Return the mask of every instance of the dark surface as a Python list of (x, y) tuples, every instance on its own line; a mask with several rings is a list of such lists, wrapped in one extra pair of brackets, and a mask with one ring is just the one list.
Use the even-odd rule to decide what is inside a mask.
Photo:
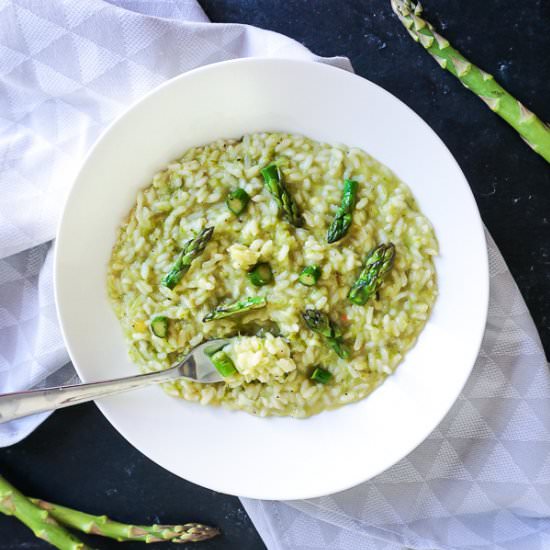
[[(450, 75), (441, 70), (419, 45), (413, 43), (391, 12), (388, 0), (204, 0), (200, 1), (212, 21), (248, 23), (288, 34), (322, 56), (349, 55), (357, 73), (374, 81), (405, 102), (431, 125), (456, 157), (472, 187), (483, 218), (508, 263), (535, 319), (548, 355), (550, 343), (550, 166), (524, 144), (514, 132)], [(237, 499), (199, 488), (164, 471), (124, 442), (92, 404), (58, 412), (24, 442), (0, 451), (0, 471), (26, 492), (92, 512), (112, 514), (120, 519), (163, 522), (196, 520), (221, 526), (224, 537), (196, 546), (205, 550), (222, 549), (256, 550), (264, 547)], [(426, 16), (467, 56), (495, 76), (507, 88), (544, 119), (550, 121), (550, 0), (492, 0), (426, 0)], [(46, 547), (13, 519), (0, 517), (0, 548)], [(96, 543), (95, 547), (114, 548), (116, 543)]]
[[(111, 426), (94, 404), (86, 404), (56, 412), (22, 443), (0, 450), (0, 473), (25, 494), (35, 496), (95, 514), (106, 514), (117, 520), (138, 523), (173, 523), (196, 521), (223, 528), (223, 536), (191, 546), (205, 550), (237, 549), (258, 550), (264, 546), (237, 498), (219, 494), (182, 480), (156, 465), (127, 443)], [(0, 548), (48, 548), (47, 544), (33, 537), (29, 530), (17, 521), (0, 515)], [(190, 546), (163, 544), (125, 543), (123, 547), (114, 541), (94, 537), (88, 539), (94, 548), (129, 548), (182, 548)]]

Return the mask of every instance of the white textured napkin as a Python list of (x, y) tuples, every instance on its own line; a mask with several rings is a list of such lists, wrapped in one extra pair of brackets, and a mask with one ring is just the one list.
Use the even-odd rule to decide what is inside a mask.
[[(195, 0), (117, 0), (116, 5), (99, 0), (0, 1), (0, 392), (13, 391), (35, 385), (67, 382), (74, 377), (57, 325), (52, 290), (52, 239), (63, 198), (85, 152), (105, 126), (130, 103), (166, 79), (197, 66), (236, 57), (264, 56), (312, 59), (351, 69), (347, 59), (319, 59), (293, 40), (274, 33), (242, 25), (210, 24)], [(456, 404), (437, 430), (406, 459), (368, 483), (343, 493), (319, 499), (284, 503), (242, 500), (270, 549), (396, 549), (405, 545), (417, 549), (550, 549), (550, 376), (538, 336), (518, 290), (493, 241), (489, 238), (491, 265), (491, 306), (486, 336), (474, 372)], [(43, 419), (44, 415), (0, 427), (0, 447), (22, 439)]]

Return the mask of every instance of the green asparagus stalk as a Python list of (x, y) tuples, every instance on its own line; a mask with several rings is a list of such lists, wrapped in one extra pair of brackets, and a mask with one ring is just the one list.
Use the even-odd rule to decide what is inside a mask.
[(328, 315), (316, 309), (307, 309), (301, 314), (307, 326), (313, 331), (324, 337), (327, 343), (336, 353), (340, 358), (347, 359), (349, 356), (349, 351), (345, 345), (343, 344), (341, 331), (337, 324), (336, 324), (329, 319)]
[(321, 367), (315, 367), (310, 377), (311, 380), (324, 384), (326, 384), (332, 379), (332, 374), (327, 370)]
[(236, 373), (237, 371), (233, 361), (223, 349), (221, 349), (210, 355), (210, 359), (215, 368), (217, 369), (221, 376), (226, 377), (230, 376)]
[(321, 274), (321, 268), (317, 264), (313, 264), (303, 268), (303, 269), (299, 276), (298, 281), (302, 284), (306, 286), (314, 286), (317, 282)]
[(172, 289), (180, 282), (183, 276), (189, 269), (192, 263), (204, 250), (211, 238), (214, 230), (212, 226), (203, 230), (194, 238), (186, 242), (182, 250), (178, 259), (173, 266), (170, 271), (166, 274), (162, 280), (162, 285)]
[(165, 316), (160, 315), (154, 317), (151, 321), (150, 327), (153, 334), (160, 338), (166, 338), (168, 335), (169, 323), (169, 319)]
[(238, 216), (244, 212), (250, 200), (250, 196), (248, 194), (245, 190), (241, 188), (237, 188), (232, 191), (227, 195), (226, 200), (226, 204), (229, 210), (236, 216)]
[(256, 297), (250, 297), (225, 305), (221, 305), (217, 307), (203, 318), (203, 322), (207, 322), (246, 312), (250, 310), (262, 308), (267, 305), (266, 297), (258, 296)]
[(130, 525), (111, 520), (106, 516), (96, 516), (37, 499), (30, 499), (34, 505), (40, 509), (42, 513), (46, 513), (65, 526), (93, 535), (98, 535), (114, 539), (118, 541), (135, 541), (148, 543), (168, 541), (175, 543), (197, 542), (209, 539), (218, 535), (220, 531), (216, 528), (196, 523), (188, 523), (181, 525)]
[(253, 266), (248, 272), (248, 278), (253, 285), (259, 287), (267, 285), (273, 281), (273, 275), (270, 264), (266, 262), (260, 262)]
[(358, 305), (364, 305), (369, 299), (378, 289), (382, 283), (384, 277), (389, 271), (392, 268), (395, 254), (395, 246), (391, 243), (387, 244), (381, 244), (369, 253), (359, 276), (351, 288), (348, 297), (351, 302)]
[(304, 224), (296, 204), (283, 182), (279, 168), (275, 162), (260, 170), (266, 186), (282, 212), (283, 218), (296, 227), (300, 227)]
[(410, 0), (390, 0), (393, 9), (414, 40), (418, 42), (431, 54), (441, 67), (449, 71), (461, 81), (463, 85), (483, 100), (491, 110), (500, 116), (514, 128), (532, 149), (543, 157), (546, 161), (550, 163), (550, 127), (542, 121), (519, 101), (511, 95), (495, 81), (494, 77), (474, 65), (459, 52), (451, 46), (447, 40), (437, 33), (432, 25), (421, 17), (422, 8), (420, 3)]
[(345, 180), (343, 190), (341, 204), (336, 213), (335, 217), (330, 226), (327, 233), (327, 239), (328, 243), (333, 243), (343, 238), (347, 233), (352, 221), (352, 215), (355, 206), (358, 184), (355, 180)]
[(14, 516), (17, 518), (34, 532), (35, 536), (47, 542), (61, 550), (84, 550), (89, 548), (80, 541), (63, 527), (59, 525), (50, 512), (41, 508), (33, 503), (4, 478), (0, 475), (0, 512), (4, 514)]

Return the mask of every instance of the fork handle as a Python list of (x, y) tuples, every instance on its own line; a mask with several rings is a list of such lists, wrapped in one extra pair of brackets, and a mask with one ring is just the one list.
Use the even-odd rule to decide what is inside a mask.
[(19, 418), (42, 412), (54, 410), (90, 401), (96, 399), (171, 380), (180, 376), (176, 369), (170, 369), (165, 371), (136, 375), (112, 380), (31, 390), (5, 394), (0, 394), (0, 424)]

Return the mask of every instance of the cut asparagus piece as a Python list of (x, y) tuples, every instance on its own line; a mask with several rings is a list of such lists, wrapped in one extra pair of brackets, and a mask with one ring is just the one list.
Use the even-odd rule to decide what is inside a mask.
[(38, 499), (30, 499), (36, 506), (45, 511), (58, 522), (66, 526), (89, 534), (102, 536), (120, 541), (135, 541), (148, 543), (168, 541), (175, 543), (197, 542), (209, 539), (217, 535), (221, 532), (216, 528), (196, 523), (188, 523), (180, 525), (134, 525), (117, 522), (105, 516), (97, 516), (89, 514)]
[(310, 379), (320, 383), (325, 384), (329, 382), (332, 377), (332, 374), (327, 370), (321, 367), (316, 367), (311, 375)]
[(163, 277), (161, 284), (172, 289), (180, 282), (183, 276), (189, 269), (192, 263), (204, 250), (211, 238), (214, 230), (214, 227), (207, 227), (200, 232), (196, 237), (186, 242), (177, 260), (169, 272)]
[(249, 297), (229, 304), (221, 305), (217, 307), (203, 318), (203, 322), (207, 322), (225, 318), (233, 315), (243, 313), (255, 309), (263, 308), (267, 305), (267, 301), (265, 297), (261, 296), (257, 296), (255, 297)]
[(155, 316), (151, 322), (151, 330), (156, 337), (162, 338), (166, 338), (168, 335), (168, 331), (169, 321), (167, 317), (163, 316)]
[(210, 355), (210, 359), (215, 368), (217, 369), (221, 376), (226, 377), (236, 374), (237, 370), (232, 360), (222, 348)]
[(237, 188), (228, 194), (226, 200), (226, 204), (229, 210), (234, 214), (238, 216), (244, 212), (250, 200), (250, 196), (248, 194), (245, 190), (241, 188)]
[(369, 253), (359, 276), (351, 288), (348, 295), (349, 300), (355, 304), (360, 305), (364, 305), (372, 295), (376, 293), (382, 283), (383, 279), (392, 267), (395, 255), (395, 247), (392, 243), (379, 245)]
[(336, 323), (332, 322), (326, 314), (316, 309), (307, 309), (301, 314), (306, 324), (311, 330), (324, 337), (327, 343), (336, 353), (340, 358), (347, 359), (349, 356), (349, 351), (343, 343), (341, 330)]
[(355, 207), (358, 184), (356, 181), (347, 179), (344, 182), (341, 204), (336, 213), (335, 217), (330, 226), (327, 233), (327, 239), (328, 243), (333, 243), (341, 239), (346, 235), (351, 224), (353, 211)]
[(259, 287), (267, 285), (273, 281), (273, 274), (269, 263), (265, 262), (260, 262), (251, 268), (248, 273), (248, 277), (251, 283), (255, 286)]
[(32, 530), (36, 537), (41, 539), (62, 550), (84, 550), (89, 548), (58, 523), (49, 512), (33, 504), (30, 500), (14, 487), (4, 478), (0, 475), (0, 512), (4, 514), (14, 516)]
[(296, 227), (300, 227), (304, 224), (296, 204), (283, 182), (279, 168), (275, 162), (260, 170), (267, 188), (275, 200), (282, 213), (284, 219)]
[(550, 163), (550, 127), (541, 120), (495, 81), (494, 77), (473, 64), (458, 51), (451, 46), (448, 40), (438, 34), (432, 25), (421, 17), (422, 8), (419, 3), (409, 0), (390, 0), (393, 9), (414, 40), (418, 42), (431, 54), (441, 67), (447, 70), (460, 80), (462, 84), (486, 103), (491, 110), (500, 116), (514, 128), (532, 149), (542, 156), (546, 161)]
[(304, 267), (300, 274), (298, 279), (300, 283), (306, 286), (312, 286), (316, 284), (321, 274), (321, 269), (318, 265), (315, 264)]

